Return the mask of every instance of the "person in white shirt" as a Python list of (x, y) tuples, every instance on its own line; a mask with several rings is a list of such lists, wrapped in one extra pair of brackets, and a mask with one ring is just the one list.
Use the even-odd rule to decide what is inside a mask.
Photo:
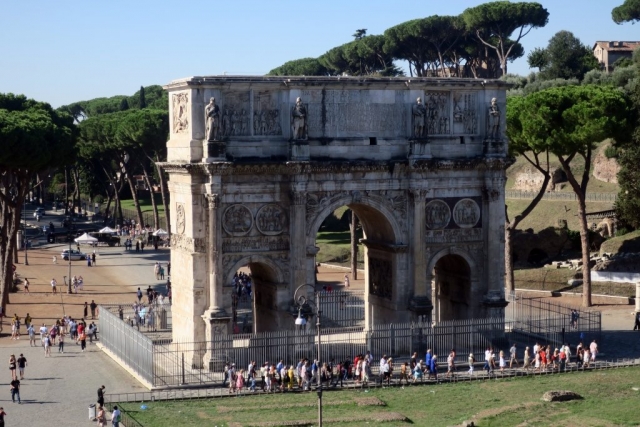
[(42, 347), (44, 347), (44, 340), (45, 338), (48, 334), (48, 330), (44, 323), (42, 325), (39, 330), (40, 334), (41, 344)]
[(57, 282), (55, 278), (52, 278), (51, 282), (50, 282), (52, 289), (52, 293), (55, 294), (57, 293)]

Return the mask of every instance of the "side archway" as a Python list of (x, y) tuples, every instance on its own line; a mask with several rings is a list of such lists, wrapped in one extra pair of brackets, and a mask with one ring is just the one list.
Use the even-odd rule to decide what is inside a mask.
[(251, 285), (251, 313), (245, 311), (245, 315), (250, 315), (252, 332), (260, 332), (277, 330), (281, 327), (277, 307), (279, 285), (285, 284), (283, 270), (271, 259), (261, 255), (251, 255), (242, 258), (231, 266), (225, 275), (228, 287), (225, 293), (225, 308), (233, 315), (234, 331), (237, 325), (243, 323), (242, 315), (238, 316), (238, 311), (242, 314), (242, 307), (238, 310), (237, 305), (238, 298), (234, 298), (235, 289), (231, 286), (235, 273), (243, 267), (247, 267), (250, 271)]
[(432, 299), (434, 306), (433, 316), (435, 321), (459, 320), (475, 317), (479, 308), (474, 297), (475, 291), (479, 286), (479, 276), (475, 260), (465, 251), (454, 247), (444, 249), (435, 254), (428, 263), (427, 276), (432, 284)]

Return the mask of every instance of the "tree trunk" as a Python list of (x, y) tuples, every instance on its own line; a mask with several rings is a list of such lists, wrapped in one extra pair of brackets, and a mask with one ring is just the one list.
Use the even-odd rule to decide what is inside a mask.
[(69, 185), (68, 173), (68, 169), (69, 168), (65, 167), (65, 172), (64, 176), (65, 180), (65, 195), (64, 212), (64, 216), (68, 215), (68, 205), (69, 195), (68, 191)]
[(357, 227), (358, 219), (353, 210), (351, 210), (350, 234), (351, 238), (351, 263), (352, 279), (357, 281), (358, 272), (358, 268), (357, 257), (358, 253), (357, 236)]
[[(79, 187), (79, 179), (77, 169), (73, 169), (71, 173), (73, 179), (74, 185), (74, 190), (72, 194), (72, 213), (76, 213), (76, 200), (78, 200), (78, 205), (80, 205), (79, 200), (79, 194), (80, 196)], [(81, 214), (81, 208), (80, 210), (79, 208), (80, 212)]]
[(158, 208), (155, 199), (152, 185), (151, 184), (146, 167), (142, 165), (143, 174), (145, 182), (149, 190), (151, 203), (152, 204), (154, 223), (154, 228), (156, 231), (159, 227), (159, 221)]
[(159, 167), (157, 162), (155, 162), (159, 179), (160, 186), (162, 199), (165, 215), (165, 224), (166, 230), (169, 235), (169, 239), (171, 237), (170, 216), (170, 212), (168, 204), (168, 196), (166, 193), (166, 181), (164, 171)]
[(141, 209), (139, 200), (136, 189), (136, 184), (133, 179), (133, 177), (130, 173), (126, 173), (126, 179), (129, 185), (134, 203), (135, 208), (138, 219), (138, 223), (140, 224), (140, 230), (143, 230), (146, 224), (144, 224), (143, 217)]
[(580, 226), (580, 233), (582, 252), (582, 258), (583, 266), (582, 264), (583, 284), (583, 307), (590, 307), (592, 304), (591, 292), (590, 261), (590, 253), (589, 230), (586, 217), (586, 206), (584, 194), (578, 194), (578, 204), (579, 202), (578, 214)]

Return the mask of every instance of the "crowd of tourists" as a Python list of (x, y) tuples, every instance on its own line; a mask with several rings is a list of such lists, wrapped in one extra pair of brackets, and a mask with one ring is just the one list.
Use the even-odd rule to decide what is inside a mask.
[[(324, 387), (344, 387), (345, 384), (365, 387), (373, 383), (385, 386), (393, 384), (405, 385), (432, 380), (437, 382), (442, 379), (441, 371), (445, 378), (450, 378), (462, 371), (456, 366), (457, 356), (455, 349), (449, 351), (445, 361), (441, 361), (432, 350), (428, 349), (423, 359), (419, 358), (416, 351), (408, 360), (398, 362), (384, 354), (377, 362), (371, 352), (356, 355), (352, 360), (320, 362), (316, 359), (301, 358), (296, 364), (288, 364), (281, 360), (277, 363), (265, 362), (259, 365), (254, 361), (250, 362), (246, 369), (239, 367), (234, 363), (227, 364), (224, 368), (223, 387), (228, 385), (230, 394), (237, 394), (245, 391), (254, 392), (258, 391), (270, 393), (296, 390), (309, 391), (320, 381)], [(513, 372), (518, 369), (528, 372), (563, 372), (571, 362), (578, 368), (587, 368), (594, 364), (599, 351), (597, 341), (593, 340), (587, 347), (581, 342), (576, 346), (574, 355), (569, 344), (553, 349), (548, 345), (535, 344), (532, 349), (525, 347), (522, 358), (518, 357), (517, 345), (513, 344), (507, 353), (488, 347), (485, 352), (484, 369), (489, 376), (496, 375), (496, 371), (503, 374)], [(467, 358), (468, 375), (475, 376), (475, 368), (479, 363), (471, 352)]]

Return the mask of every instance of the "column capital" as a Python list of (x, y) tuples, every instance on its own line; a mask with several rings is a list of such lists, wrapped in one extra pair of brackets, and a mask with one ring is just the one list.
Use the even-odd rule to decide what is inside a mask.
[(305, 191), (301, 191), (291, 190), (290, 193), (291, 200), (293, 205), (305, 205), (306, 203), (306, 198), (307, 194)]
[(219, 208), (220, 204), (220, 196), (217, 194), (206, 194), (205, 196), (207, 200), (208, 204), (208, 209), (211, 210)]
[(410, 194), (414, 201), (424, 201), (426, 198), (429, 190), (423, 189), (410, 189)]

